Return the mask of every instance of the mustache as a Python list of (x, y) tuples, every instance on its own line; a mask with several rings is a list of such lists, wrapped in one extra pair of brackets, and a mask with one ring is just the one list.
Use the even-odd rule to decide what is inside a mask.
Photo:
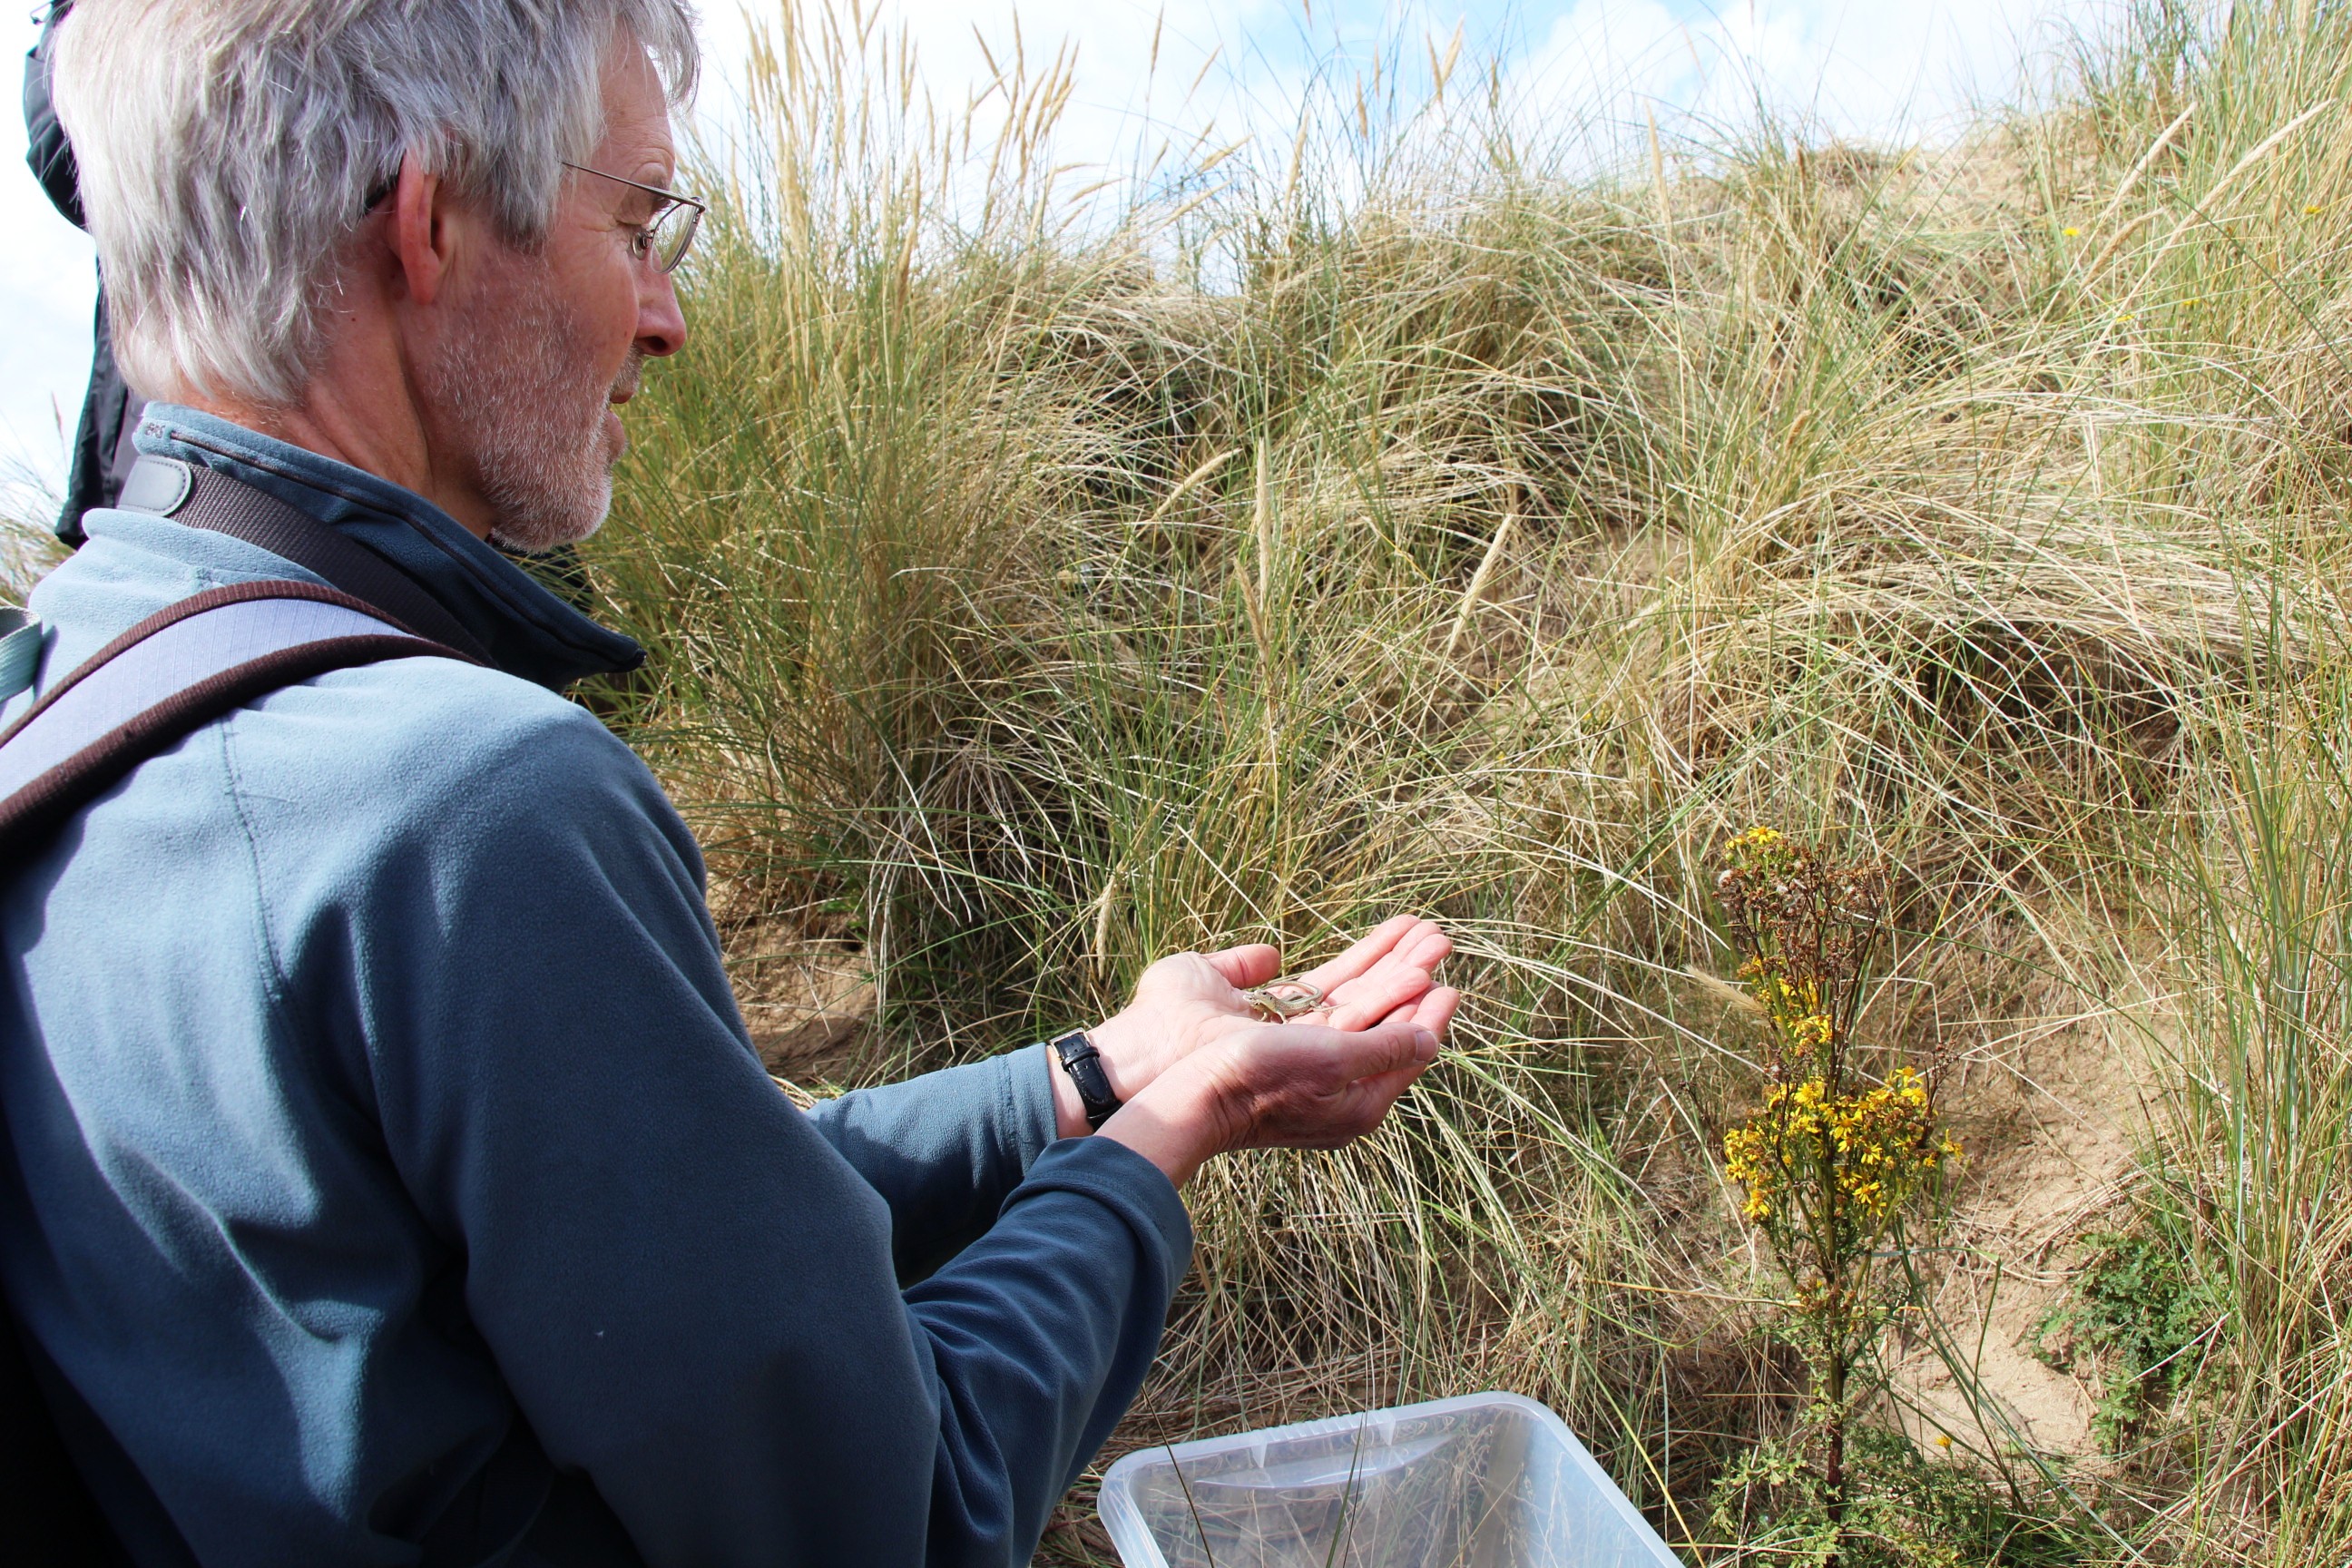
[(647, 357), (646, 350), (633, 344), (609, 391), (608, 403), (620, 403), (634, 397), (640, 388), (644, 365)]

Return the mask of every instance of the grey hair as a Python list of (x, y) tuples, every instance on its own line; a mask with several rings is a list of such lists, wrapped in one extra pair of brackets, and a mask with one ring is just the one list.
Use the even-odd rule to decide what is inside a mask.
[(55, 88), (59, 114), (77, 153), (84, 206), (105, 278), (116, 353), (131, 384), (159, 395), (225, 395), (271, 406), (298, 401), (322, 346), (321, 320), (369, 194), (395, 175), (408, 152), (462, 196), (481, 203), (511, 242), (529, 247), (544, 237), (558, 204), (563, 161), (586, 161), (603, 135), (602, 70), (608, 47), (625, 37), (649, 51), (674, 105), (691, 95), (699, 60), (688, 0), (80, 0), (58, 37)]

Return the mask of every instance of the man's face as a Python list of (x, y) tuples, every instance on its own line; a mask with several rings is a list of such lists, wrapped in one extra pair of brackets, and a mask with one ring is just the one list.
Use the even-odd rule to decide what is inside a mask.
[[(669, 278), (632, 248), (656, 199), (614, 180), (567, 169), (559, 208), (543, 247), (530, 254), (499, 243), (480, 256), (464, 303), (465, 330), (446, 334), (419, 373), (436, 449), (473, 470), (465, 477), (495, 510), (491, 539), (505, 548), (535, 552), (585, 539), (601, 524), (610, 505), (612, 470), (627, 443), (615, 406), (635, 395), (644, 359), (677, 352), (686, 330)], [(613, 50), (602, 80), (606, 132), (588, 166), (640, 184), (669, 187), (677, 163), (665, 97), (644, 51), (625, 39)]]

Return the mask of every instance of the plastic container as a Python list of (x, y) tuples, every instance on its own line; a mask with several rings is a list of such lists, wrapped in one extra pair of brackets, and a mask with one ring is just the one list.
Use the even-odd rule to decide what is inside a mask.
[(1127, 1568), (1681, 1568), (1677, 1560), (1556, 1415), (1531, 1400), (1504, 1393), (1488, 1393), (1131, 1452), (1113, 1466), (1100, 1489), (1099, 1512)]

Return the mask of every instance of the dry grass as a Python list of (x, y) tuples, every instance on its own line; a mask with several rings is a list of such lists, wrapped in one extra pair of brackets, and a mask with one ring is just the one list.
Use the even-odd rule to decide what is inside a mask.
[[(709, 169), (723, 196), (688, 284), (697, 341), (653, 378), (612, 525), (589, 557), (609, 609), (656, 647), (650, 674), (606, 699), (704, 833), (742, 951), (853, 952), (876, 989), (867, 1048), (824, 1064), (843, 1082), (997, 1047), (1103, 1010), (1156, 952), (1261, 936), (1311, 949), (1401, 904), (1440, 911), (1461, 934), (1459, 1048), (1386, 1132), (1358, 1153), (1227, 1163), (1196, 1194), (1202, 1245), (1160, 1369), (1121, 1443), (1501, 1384), (1554, 1402), (1674, 1540), (1694, 1539), (1715, 1469), (1789, 1416), (1791, 1366), (1755, 1337), (1757, 1281), (1716, 1168), (1719, 1131), (1748, 1089), (1721, 994), (1702, 862), (1723, 831), (1758, 820), (1867, 842), (1906, 868), (1912, 955), (1874, 1016), (1891, 1036), (1941, 1031), (1995, 1070), (2030, 1018), (2063, 1012), (2087, 1047), (2151, 1060), (2158, 1084), (2120, 1198), (2234, 1292), (2196, 1392), (2147, 1451), (2065, 1472), (2110, 1524), (2084, 1559), (2321, 1562), (2352, 1548), (2343, 1294), (2352, 1257), (2337, 1152), (2352, 1100), (2344, 605), (2352, 375), (2344, 276), (2352, 20), (2331, 4), (2242, 3), (2226, 31), (2153, 2), (2116, 36), (2085, 41), (2050, 94), (1943, 150), (1817, 148), (1769, 128), (1616, 178), (1548, 172), (1475, 104), (1380, 137), (1324, 125), (1181, 214), (1139, 201), (1113, 230), (1069, 226), (1033, 159), (1061, 79), (999, 83), (1018, 113), (985, 190), (956, 182), (953, 138), (886, 91), (841, 100), (856, 36), (794, 15), (762, 60), (743, 144)], [(1987, 1438), (1981, 1460), (2063, 1512), (2046, 1471)]]

